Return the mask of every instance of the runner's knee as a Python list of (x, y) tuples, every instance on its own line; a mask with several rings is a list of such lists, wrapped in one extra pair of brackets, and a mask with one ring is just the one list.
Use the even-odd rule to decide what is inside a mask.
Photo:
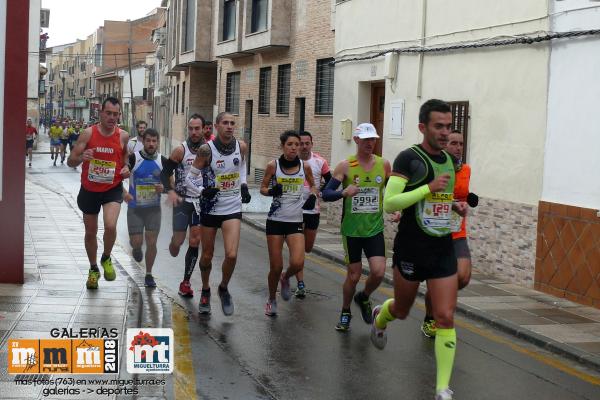
[(233, 251), (225, 254), (225, 261), (231, 263), (235, 263), (237, 260), (237, 252), (233, 252)]
[(200, 238), (195, 237), (191, 236), (190, 235), (189, 241), (189, 245), (193, 247), (199, 247), (200, 243)]
[(210, 265), (212, 261), (213, 255), (211, 251), (211, 253), (207, 253), (207, 252), (203, 250), (200, 259), (200, 263), (203, 265)]
[(438, 327), (445, 328), (450, 328), (454, 326), (454, 318), (453, 320), (454, 315), (453, 310), (441, 310), (438, 312), (434, 311), (434, 318)]
[(348, 270), (347, 276), (348, 280), (354, 284), (354, 285), (358, 284), (359, 281), (362, 275), (362, 273), (361, 269), (356, 269), (358, 270)]
[(375, 279), (378, 280), (382, 280), (384, 276), (385, 272), (385, 269), (383, 268), (375, 268), (370, 271), (369, 274), (371, 276)]
[(109, 233), (113, 233), (116, 232), (116, 221), (112, 222), (113, 221), (106, 221), (105, 219), (104, 224), (104, 231)]
[(201, 261), (199, 264), (199, 268), (201, 272), (210, 272), (212, 268), (212, 264), (210, 262), (206, 263), (204, 263), (201, 259)]

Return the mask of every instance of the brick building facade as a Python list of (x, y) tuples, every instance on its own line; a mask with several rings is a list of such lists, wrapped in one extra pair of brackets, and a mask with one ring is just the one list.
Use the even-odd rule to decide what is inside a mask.
[[(334, 34), (332, 23), (330, 0), (321, 0), (266, 2), (265, 21), (251, 16), (261, 10), (251, 10), (259, 2), (237, 1), (235, 24), (236, 34), (233, 39), (224, 37), (223, 29), (224, 1), (215, 1), (216, 8), (214, 16), (219, 23), (214, 29), (213, 36), (217, 37), (216, 52), (218, 58), (217, 95), (219, 111), (230, 111), (235, 115), (238, 128), (237, 135), (250, 143), (251, 147), (249, 182), (255, 177), (260, 180), (267, 162), (281, 154), (278, 136), (286, 129), (303, 129), (313, 134), (315, 151), (329, 160), (331, 153), (331, 143), (333, 79), (333, 68), (326, 62), (334, 57)], [(260, 35), (270, 35), (263, 39)]]

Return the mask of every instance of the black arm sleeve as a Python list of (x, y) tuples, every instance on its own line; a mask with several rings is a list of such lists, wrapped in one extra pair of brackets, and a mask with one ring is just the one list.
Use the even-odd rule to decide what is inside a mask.
[(331, 172), (330, 171), (325, 174), (322, 175), (323, 181), (324, 181), (322, 185), (319, 190), (322, 192), (331, 178), (332, 176)]
[(177, 167), (178, 163), (170, 159), (165, 159), (161, 161), (163, 168), (161, 172), (161, 181), (166, 191), (173, 190), (171, 185), (170, 178), (172, 176), (173, 172)]
[(130, 170), (135, 166), (136, 160), (135, 154), (130, 154), (128, 158), (128, 166)]

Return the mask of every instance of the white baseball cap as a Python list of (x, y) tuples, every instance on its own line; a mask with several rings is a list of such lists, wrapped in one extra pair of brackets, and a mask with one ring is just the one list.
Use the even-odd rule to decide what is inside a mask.
[(374, 126), (370, 123), (360, 123), (355, 129), (353, 135), (353, 137), (358, 137), (359, 139), (378, 138), (379, 138), (379, 136)]

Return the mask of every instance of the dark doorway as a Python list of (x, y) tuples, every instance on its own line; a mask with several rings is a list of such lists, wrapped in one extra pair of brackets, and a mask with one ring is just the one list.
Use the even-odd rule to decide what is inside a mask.
[(301, 132), (305, 130), (305, 98), (295, 98), (295, 113), (294, 126), (297, 131)]
[(247, 173), (249, 176), (250, 172), (251, 159), (252, 141), (253, 105), (253, 100), (246, 100), (245, 105), (245, 114), (244, 127), (243, 138), (246, 143), (248, 147), (248, 157), (246, 161)]
[(382, 155), (383, 132), (384, 124), (385, 95), (385, 82), (379, 82), (377, 83), (373, 83), (371, 87), (371, 114), (370, 121), (375, 127), (380, 138), (377, 140), (374, 153), (380, 156)]

